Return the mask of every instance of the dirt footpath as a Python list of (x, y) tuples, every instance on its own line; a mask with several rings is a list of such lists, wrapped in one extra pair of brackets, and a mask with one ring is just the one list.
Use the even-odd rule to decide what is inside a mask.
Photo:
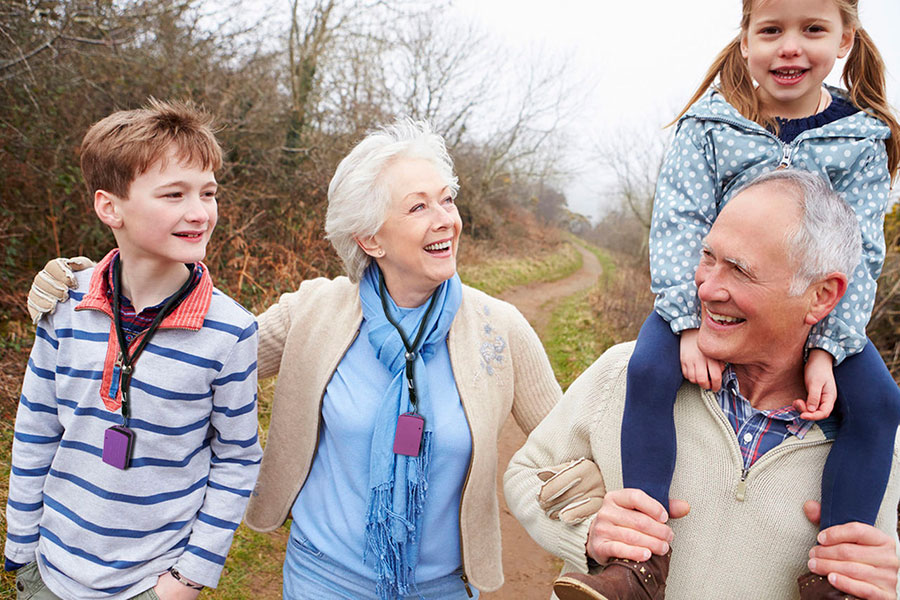
[[(546, 552), (532, 540), (511, 514), (502, 496), (502, 475), (511, 457), (524, 443), (526, 438), (511, 416), (505, 424), (499, 440), (499, 453), (498, 490), (503, 548), (503, 565), (505, 584), (500, 591), (481, 594), (483, 600), (547, 600), (550, 595), (551, 585), (562, 566), (562, 561)], [(593, 285), (602, 273), (602, 268), (595, 255), (578, 247), (583, 257), (583, 266), (579, 271), (564, 279), (555, 282), (530, 284), (509, 290), (499, 297), (518, 307), (542, 338), (551, 315), (558, 303), (570, 296)]]

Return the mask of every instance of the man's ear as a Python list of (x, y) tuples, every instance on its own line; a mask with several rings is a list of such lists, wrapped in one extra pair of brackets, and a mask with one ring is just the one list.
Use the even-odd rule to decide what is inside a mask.
[(119, 213), (117, 203), (121, 201), (114, 195), (104, 190), (97, 190), (94, 195), (94, 209), (99, 219), (108, 226), (114, 229), (122, 228), (123, 221)]
[(848, 278), (845, 274), (838, 272), (833, 272), (810, 286), (810, 305), (805, 320), (808, 325), (814, 325), (827, 316), (840, 301), (847, 289), (848, 283)]
[(383, 257), (385, 253), (379, 242), (378, 242), (375, 234), (371, 236), (362, 237), (356, 237), (354, 238), (358, 246), (368, 255), (374, 258), (378, 258)]

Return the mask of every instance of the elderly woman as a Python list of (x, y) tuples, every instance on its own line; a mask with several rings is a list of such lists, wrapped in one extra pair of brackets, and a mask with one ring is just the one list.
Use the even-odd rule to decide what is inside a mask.
[(245, 519), (250, 527), (264, 532), (279, 527), (290, 514), (293, 519), (284, 570), (284, 598), (379, 597), (469, 598), (473, 588), (495, 590), (502, 584), (498, 506), (495, 490), (498, 434), (510, 411), (525, 431), (533, 429), (559, 398), (560, 390), (537, 336), (516, 308), (461, 284), (455, 269), (461, 226), (455, 201), (458, 185), (443, 140), (422, 123), (403, 121), (370, 134), (340, 162), (329, 188), (326, 233), (346, 266), (347, 278), (307, 280), (260, 316), (259, 376), (278, 374), (269, 435), (257, 486)]
[(259, 317), (259, 376), (277, 375), (269, 434), (259, 478), (245, 520), (253, 530), (271, 531), (293, 518), (284, 568), (284, 598), (467, 598), (502, 586), (499, 516), (496, 488), (497, 437), (510, 412), (524, 431), (531, 432), (562, 395), (538, 337), (515, 307), (461, 284), (455, 266), (462, 223), (455, 204), (458, 185), (444, 141), (423, 123), (402, 121), (367, 135), (339, 165), (329, 187), (326, 233), (346, 266), (347, 277), (304, 281), (296, 292), (286, 294)]

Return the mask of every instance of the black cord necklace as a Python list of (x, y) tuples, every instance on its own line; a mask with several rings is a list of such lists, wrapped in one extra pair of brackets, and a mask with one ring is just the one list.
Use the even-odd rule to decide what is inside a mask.
[(113, 274), (113, 317), (120, 350), (118, 358), (113, 368), (113, 382), (117, 381), (122, 394), (121, 410), (123, 419), (122, 425), (110, 427), (105, 431), (102, 461), (121, 469), (126, 469), (129, 465), (134, 443), (134, 432), (128, 426), (131, 405), (130, 386), (136, 362), (163, 320), (168, 316), (191, 285), (193, 277), (189, 276), (176, 293), (169, 297), (149, 326), (136, 347), (130, 352), (122, 324), (120, 295), (121, 291), (121, 257), (117, 257), (112, 264)]
[(410, 344), (407, 337), (399, 324), (393, 317), (388, 306), (383, 274), (379, 271), (379, 293), (385, 316), (397, 331), (406, 350), (404, 357), (406, 362), (405, 372), (412, 411), (399, 415), (395, 434), (394, 453), (412, 456), (418, 456), (420, 449), (424, 426), (424, 418), (418, 414), (417, 398), (415, 386), (414, 371), (417, 349), (422, 339), (426, 325), (435, 307), (438, 294), (437, 288), (432, 294), (429, 305), (421, 321), (414, 342)]

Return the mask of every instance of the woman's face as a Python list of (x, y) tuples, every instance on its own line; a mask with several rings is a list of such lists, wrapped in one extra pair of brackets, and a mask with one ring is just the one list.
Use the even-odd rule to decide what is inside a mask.
[(425, 302), (438, 285), (452, 277), (456, 271), (456, 258), (461, 227), (461, 220), (449, 186), (429, 160), (414, 158), (402, 158), (391, 163), (382, 174), (390, 192), (391, 200), (384, 224), (373, 237), (358, 240), (364, 250), (375, 259), (384, 274), (388, 291), (399, 306), (415, 307)]

